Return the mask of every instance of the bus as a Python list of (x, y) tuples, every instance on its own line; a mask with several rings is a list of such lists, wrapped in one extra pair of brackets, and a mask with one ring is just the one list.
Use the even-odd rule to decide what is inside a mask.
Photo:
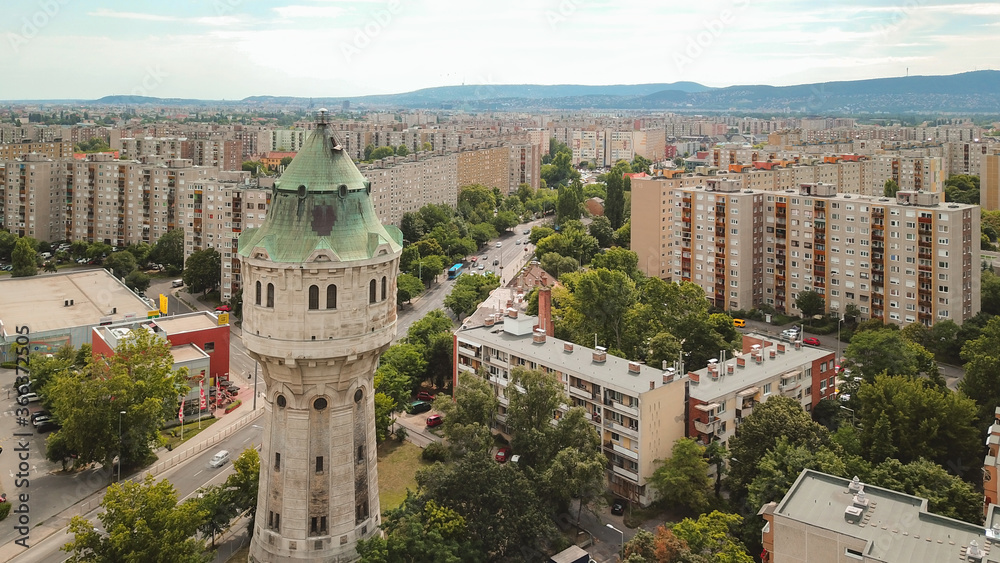
[(461, 275), (461, 270), (464, 264), (459, 263), (455, 263), (448, 271), (448, 279), (454, 279)]

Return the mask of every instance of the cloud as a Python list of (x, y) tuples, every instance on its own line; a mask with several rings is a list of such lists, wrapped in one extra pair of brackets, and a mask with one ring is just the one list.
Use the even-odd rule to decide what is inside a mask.
[(291, 5), (289, 6), (276, 7), (272, 9), (282, 18), (287, 19), (310, 18), (331, 18), (343, 15), (344, 9), (338, 6), (315, 6)]
[(216, 27), (221, 27), (235, 25), (242, 22), (242, 18), (235, 16), (197, 17), (185, 18), (156, 14), (133, 12), (123, 12), (102, 8), (86, 14), (93, 17), (169, 23), (192, 24)]

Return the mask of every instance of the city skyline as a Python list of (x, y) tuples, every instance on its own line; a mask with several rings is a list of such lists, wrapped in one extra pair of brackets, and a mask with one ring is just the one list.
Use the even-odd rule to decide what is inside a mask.
[(765, 8), (745, 0), (702, 6), (646, 6), (636, 2), (615, 3), (563, 0), (514, 6), (491, 4), (353, 0), (343, 1), (301, 0), (297, 2), (224, 0), (146, 6), (114, 0), (83, 4), (59, 0), (38, 1), (2, 7), (0, 46), (7, 71), (25, 79), (7, 82), (0, 90), (0, 99), (93, 99), (115, 94), (210, 99), (237, 99), (257, 95), (331, 97), (397, 93), (430, 87), (464, 84), (621, 84), (692, 81), (713, 87), (747, 84), (783, 85), (896, 76), (949, 74), (991, 68), (989, 41), (1000, 22), (1000, 5), (983, 2), (881, 2), (817, 5), (796, 0), (771, 1)]

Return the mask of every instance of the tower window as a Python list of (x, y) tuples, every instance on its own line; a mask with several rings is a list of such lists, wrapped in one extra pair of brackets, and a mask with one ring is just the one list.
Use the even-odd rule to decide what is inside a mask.
[(274, 308), (274, 283), (268, 283), (267, 288), (267, 302), (266, 306), (270, 308)]
[(309, 310), (319, 310), (319, 289), (317, 285), (310, 285), (308, 292), (308, 306)]
[(357, 462), (360, 463), (364, 461), (364, 446), (360, 444), (357, 448)]
[(387, 297), (387, 279), (384, 275), (381, 279), (381, 301), (385, 301)]
[(326, 309), (333, 309), (337, 308), (337, 286), (332, 284), (327, 286), (326, 293)]
[(275, 454), (274, 465), (274, 470), (276, 471), (280, 471), (280, 468), (281, 454), (276, 452)]
[(322, 473), (324, 469), (324, 460), (323, 456), (317, 456), (316, 459), (315, 472), (318, 473)]
[(262, 285), (259, 279), (256, 283), (255, 304), (259, 306), (261, 304), (262, 290)]
[(376, 294), (376, 282), (374, 279), (370, 281), (369, 288), (369, 295), (370, 303), (375, 303), (377, 295)]

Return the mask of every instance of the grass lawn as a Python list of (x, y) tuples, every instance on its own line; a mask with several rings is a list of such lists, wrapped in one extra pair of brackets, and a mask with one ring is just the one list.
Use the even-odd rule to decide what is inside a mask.
[[(186, 415), (186, 419), (193, 420), (183, 425), (183, 442), (181, 439), (181, 426), (174, 427), (160, 432), (165, 437), (170, 448), (175, 448), (194, 437), (202, 431), (206, 430), (210, 426), (220, 419), (216, 418), (202, 418), (199, 431), (199, 425), (196, 415), (191, 419)], [(176, 433), (176, 437), (171, 435)]]
[(382, 512), (399, 506), (405, 498), (407, 489), (416, 490), (416, 484), (415, 475), (417, 470), (430, 464), (421, 459), (422, 449), (408, 442), (400, 443), (394, 440), (389, 440), (380, 445), (378, 449), (378, 472), (380, 504)]

